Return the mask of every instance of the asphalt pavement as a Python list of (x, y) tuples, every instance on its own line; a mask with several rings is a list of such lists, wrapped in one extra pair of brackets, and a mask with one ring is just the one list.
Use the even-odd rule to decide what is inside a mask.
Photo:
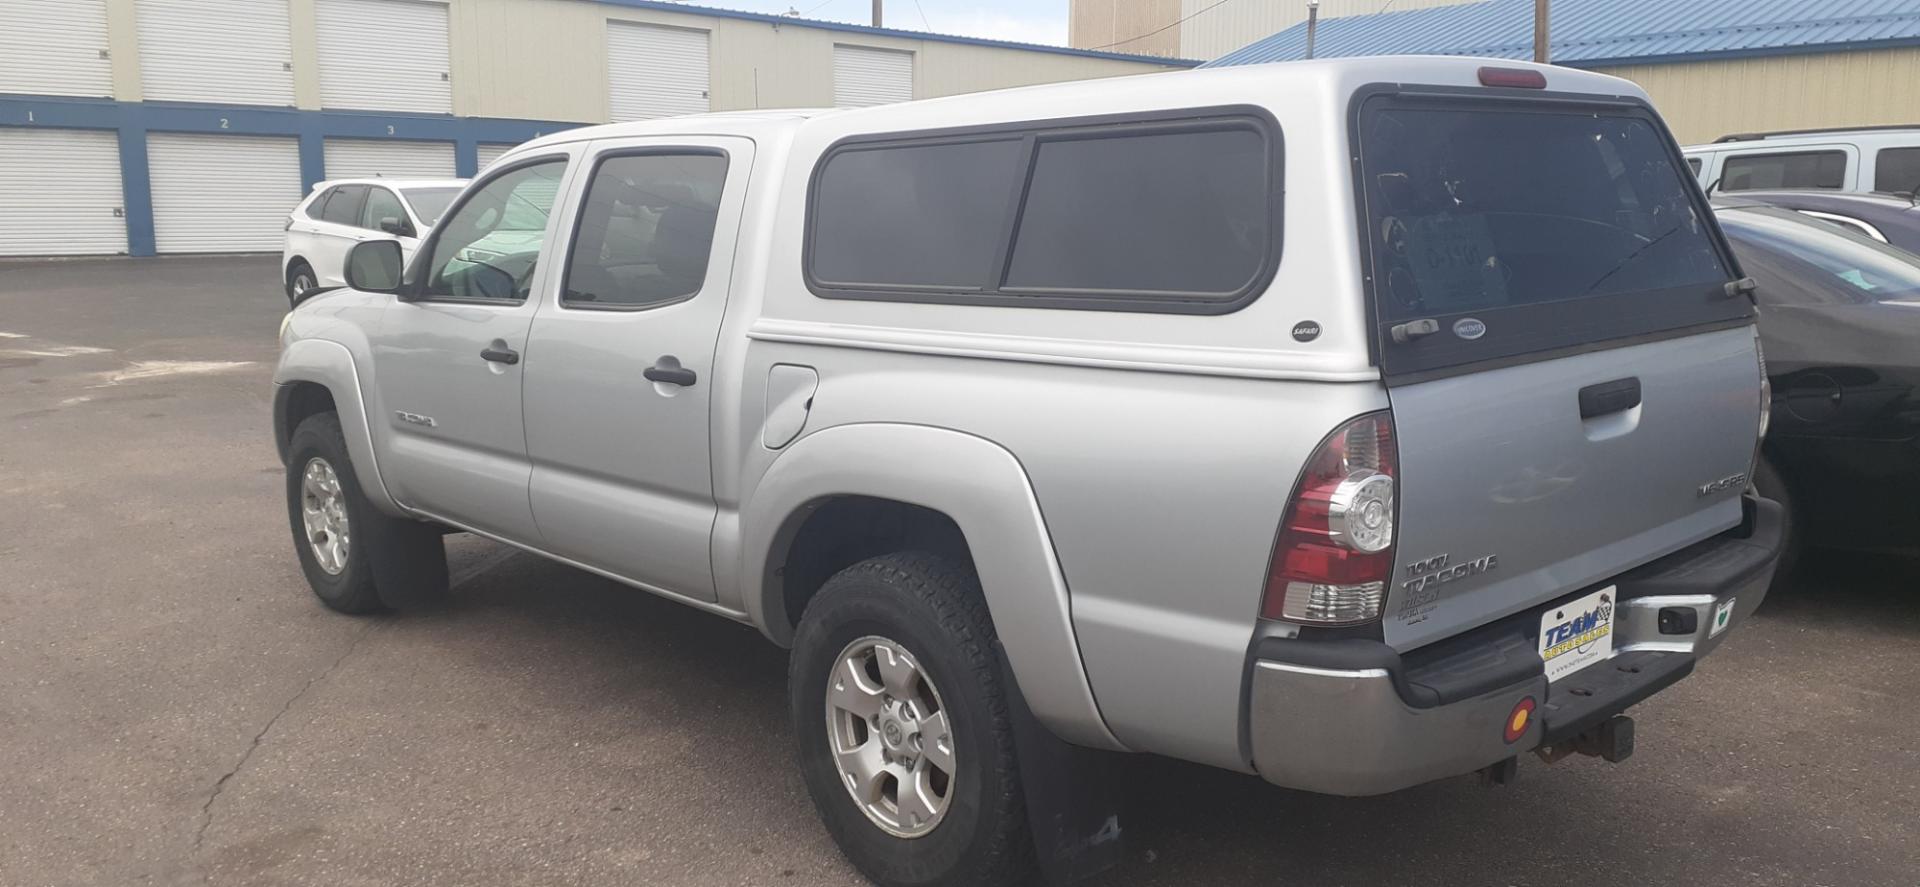
[[(794, 767), (784, 705), (785, 655), (754, 631), (480, 539), (452, 537), (453, 601), (444, 609), (371, 618), (336, 616), (311, 599), (293, 556), (269, 414), (276, 327), (285, 307), (272, 257), (0, 262), (0, 885), (843, 885), (860, 883), (820, 827)], [(1524, 761), (1518, 783), (1493, 789), (1463, 777), (1376, 799), (1338, 799), (1281, 791), (1251, 778), (1145, 756), (1127, 768), (1129, 864), (1097, 885), (1821, 885), (1913, 887), (1920, 870), (1920, 564), (1822, 553), (1690, 678), (1635, 710), (1639, 750), (1627, 763)]]

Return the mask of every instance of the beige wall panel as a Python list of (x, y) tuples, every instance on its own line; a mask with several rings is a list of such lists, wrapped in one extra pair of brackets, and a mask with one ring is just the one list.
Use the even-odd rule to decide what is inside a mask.
[[(1181, 10), (1176, 18), (1190, 16), (1180, 27), (1180, 56), (1208, 61), (1306, 20), (1306, 0), (1227, 0), (1215, 7), (1216, 0), (1180, 0)], [(1388, 0), (1322, 0), (1319, 13), (1322, 20), (1345, 16), (1378, 13)], [(1390, 10), (1396, 12), (1437, 6), (1456, 5), (1478, 0), (1393, 0)], [(1131, 0), (1136, 3), (1153, 2), (1158, 0)]]
[(450, 30), (455, 115), (559, 120), (586, 123), (605, 122), (607, 113), (605, 20), (615, 7), (564, 0), (458, 0), (452, 4)]
[(1069, 45), (1078, 48), (1102, 48), (1110, 51), (1172, 57), (1180, 57), (1182, 26), (1182, 0), (1071, 0), (1069, 18)]
[(119, 101), (137, 102), (143, 99), (139, 61), (139, 49), (135, 0), (107, 0), (108, 44), (112, 69), (113, 98)]
[[(837, 43), (915, 52), (915, 97), (927, 97), (1046, 82), (1165, 70), (1161, 65), (878, 35), (696, 14), (628, 8), (579, 0), (451, 0), (451, 23), (454, 113), (460, 116), (505, 117), (595, 123), (608, 120), (606, 21), (619, 20), (711, 31), (710, 107), (714, 110), (832, 106), (833, 46)], [(310, 30), (296, 40), (297, 52), (310, 52)], [(291, 0), (297, 7), (310, 6), (311, 0)], [(1179, 0), (1151, 0), (1162, 5)]]
[(289, 22), (296, 108), (316, 111), (321, 108), (316, 15), (314, 0), (288, 0)]
[(1728, 133), (1821, 127), (1920, 123), (1920, 47), (1881, 50), (1604, 68), (1596, 70), (1635, 81), (1650, 94), (1659, 110), (1683, 145), (1706, 142)]

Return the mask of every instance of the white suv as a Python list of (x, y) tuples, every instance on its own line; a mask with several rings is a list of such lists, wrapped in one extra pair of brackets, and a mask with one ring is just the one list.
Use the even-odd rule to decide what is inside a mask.
[(410, 258), (435, 222), (466, 183), (466, 179), (345, 179), (320, 182), (288, 216), (283, 257), (283, 277), (289, 301), (296, 304), (310, 291), (321, 286), (337, 286), (345, 284), (342, 268), (347, 253), (357, 243), (371, 239), (395, 239), (400, 243), (403, 255)]
[(1920, 126), (1867, 127), (1726, 135), (1710, 144), (1686, 147), (1682, 151), (1701, 185), (1720, 192), (1806, 188), (1862, 192), (1891, 192), (1910, 194), (1920, 188)]

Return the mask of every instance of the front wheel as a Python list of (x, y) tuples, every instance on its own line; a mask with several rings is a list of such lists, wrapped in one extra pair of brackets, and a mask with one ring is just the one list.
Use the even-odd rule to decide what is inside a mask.
[(330, 412), (309, 416), (298, 425), (290, 439), (286, 475), (286, 491), (290, 525), (297, 556), (313, 593), (329, 608), (349, 614), (373, 613), (395, 605), (433, 603), (446, 595), (448, 585), (444, 543), (436, 527), (382, 513), (362, 492), (337, 414)]
[(803, 776), (824, 823), (850, 861), (874, 882), (891, 887), (1017, 884), (1031, 873), (1034, 863), (994, 633), (971, 564), (918, 551), (863, 560), (832, 577), (808, 605), (795, 637), (790, 670), (790, 715)]

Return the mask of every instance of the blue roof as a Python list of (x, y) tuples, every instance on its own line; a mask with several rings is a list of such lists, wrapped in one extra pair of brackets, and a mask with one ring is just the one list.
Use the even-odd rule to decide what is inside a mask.
[(1002, 40), (851, 24), (831, 21), (705, 6), (697, 6), (671, 0), (594, 0), (605, 4), (691, 15), (755, 21), (777, 26), (803, 27), (851, 33), (1013, 49), (1120, 61), (1156, 64), (1171, 67), (1193, 67), (1202, 64), (1196, 60), (1082, 49)]
[[(1552, 0), (1550, 20), (1551, 60), (1557, 64), (1579, 67), (1797, 53), (1811, 53), (1920, 44), (1920, 0)], [(1434, 54), (1529, 60), (1532, 55), (1533, 0), (1484, 0), (1476, 3), (1326, 19), (1318, 23), (1315, 55), (1323, 58), (1403, 54)], [(1304, 22), (1209, 62), (1207, 67), (1305, 59)]]

